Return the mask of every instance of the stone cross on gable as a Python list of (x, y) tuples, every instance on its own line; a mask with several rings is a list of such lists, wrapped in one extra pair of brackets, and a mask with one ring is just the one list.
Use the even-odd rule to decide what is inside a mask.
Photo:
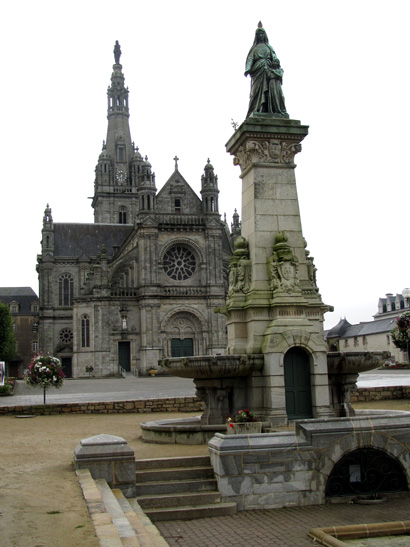
[(175, 163), (175, 171), (178, 170), (178, 163), (177, 163), (179, 159), (176, 155), (173, 159), (174, 159)]

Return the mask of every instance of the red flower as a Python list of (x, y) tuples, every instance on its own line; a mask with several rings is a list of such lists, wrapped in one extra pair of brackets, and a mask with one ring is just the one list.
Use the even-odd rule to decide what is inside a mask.
[(231, 424), (230, 422), (229, 427), (233, 428), (234, 427), (232, 422)]

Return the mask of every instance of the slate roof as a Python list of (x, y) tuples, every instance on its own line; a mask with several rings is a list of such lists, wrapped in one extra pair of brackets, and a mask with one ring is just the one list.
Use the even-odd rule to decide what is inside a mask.
[(120, 247), (134, 229), (132, 225), (114, 224), (94, 224), (54, 223), (54, 256), (79, 258), (83, 254), (89, 257), (95, 257), (100, 251), (103, 245), (105, 245), (108, 258), (112, 258), (114, 254), (114, 247)]
[(336, 326), (329, 330), (325, 332), (325, 337), (326, 339), (333, 338), (339, 338), (345, 333), (348, 328), (352, 326), (345, 318), (344, 319), (340, 319), (339, 323)]
[(389, 333), (394, 327), (396, 323), (396, 318), (391, 318), (381, 319), (375, 321), (360, 323), (355, 325), (351, 325), (344, 333), (340, 338), (341, 339), (351, 338), (376, 334), (383, 333)]
[(0, 287), (0, 302), (3, 302), (5, 304), (9, 304), (14, 301), (18, 302), (19, 306), (19, 315), (38, 315), (38, 312), (31, 312), (31, 304), (39, 299), (37, 295), (32, 288), (28, 287)]

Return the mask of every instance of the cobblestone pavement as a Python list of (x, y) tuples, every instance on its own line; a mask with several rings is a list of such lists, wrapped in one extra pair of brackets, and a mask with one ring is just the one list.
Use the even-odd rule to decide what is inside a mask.
[[(309, 530), (317, 527), (340, 526), (354, 524), (410, 520), (410, 497), (389, 500), (385, 503), (376, 505), (337, 504), (252, 511), (244, 511), (231, 516), (208, 518), (198, 520), (159, 522), (155, 523), (157, 527), (170, 546), (187, 547), (255, 547), (259, 546), (304, 547), (306, 546), (320, 545), (308, 536)], [(384, 546), (410, 545), (410, 537), (406, 536), (384, 540)], [(371, 540), (367, 540), (366, 546), (372, 547)]]

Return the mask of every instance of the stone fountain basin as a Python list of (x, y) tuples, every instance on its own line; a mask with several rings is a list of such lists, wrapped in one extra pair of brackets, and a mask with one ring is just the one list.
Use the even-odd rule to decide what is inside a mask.
[(158, 363), (171, 374), (179, 377), (200, 379), (223, 378), (241, 377), (250, 375), (253, 371), (259, 371), (263, 368), (264, 362), (264, 357), (261, 353), (251, 355), (229, 355), (207, 356), (198, 356), (179, 358), (172, 358), (162, 360)]
[(380, 367), (390, 356), (390, 352), (383, 351), (376, 351), (374, 352), (329, 352), (327, 355), (328, 374), (356, 374)]

